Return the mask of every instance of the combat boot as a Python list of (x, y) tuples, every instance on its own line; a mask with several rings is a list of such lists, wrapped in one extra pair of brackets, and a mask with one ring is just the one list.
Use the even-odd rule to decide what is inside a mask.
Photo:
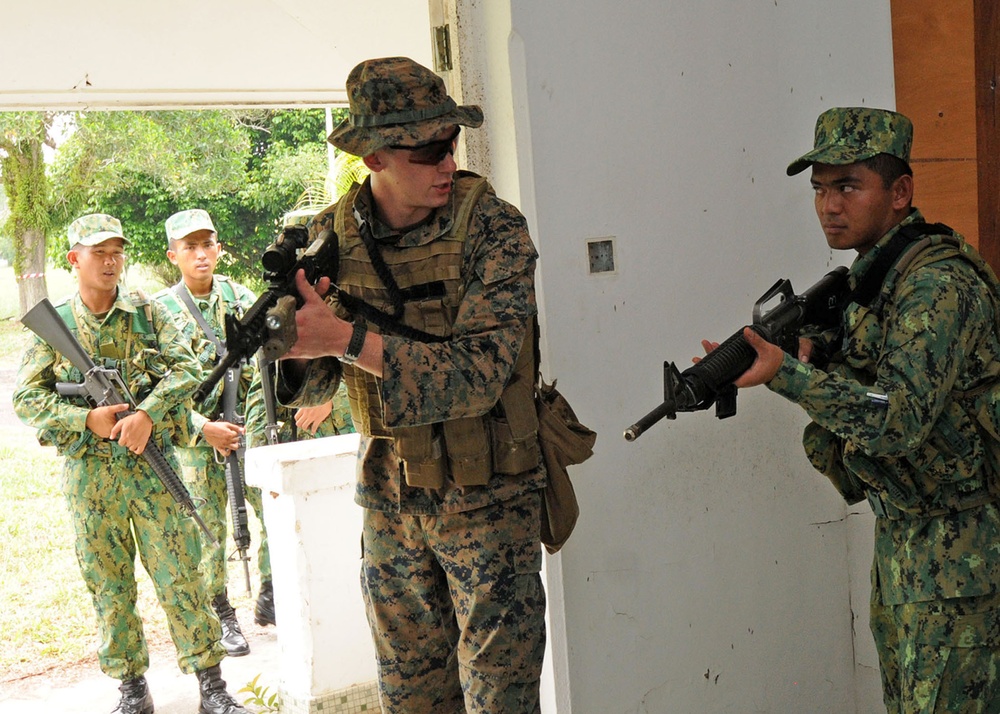
[(226, 683), (221, 677), (221, 670), (219, 664), (195, 673), (199, 682), (200, 700), (199, 714), (251, 714), (248, 710), (238, 704), (226, 690)]
[(222, 632), (221, 643), (229, 656), (236, 657), (247, 655), (250, 651), (250, 647), (242, 632), (234, 610), (228, 600), (227, 594), (223, 592), (212, 600), (212, 606), (221, 623)]
[(271, 625), (276, 625), (275, 616), (273, 586), (271, 581), (263, 581), (255, 607), (255, 623), (262, 626)]
[(119, 687), (121, 698), (118, 704), (111, 714), (154, 714), (153, 700), (144, 676), (133, 680), (123, 681)]

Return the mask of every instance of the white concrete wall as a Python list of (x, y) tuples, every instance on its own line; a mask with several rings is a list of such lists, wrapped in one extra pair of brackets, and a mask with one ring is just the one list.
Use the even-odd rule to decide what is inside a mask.
[[(490, 140), (488, 163), (501, 195), (520, 201), (541, 253), (540, 278), (546, 374), (559, 382), (585, 422), (600, 432), (595, 457), (574, 473), (584, 515), (556, 570), (563, 589), (550, 588), (550, 604), (566, 631), (553, 633), (561, 712), (873, 712), (881, 709), (877, 669), (866, 620), (872, 521), (865, 506), (849, 510), (804, 459), (799, 441), (806, 419), (799, 409), (762, 389), (741, 394), (738, 417), (721, 423), (710, 413), (689, 414), (659, 425), (630, 445), (621, 431), (662, 400), (661, 363), (666, 358), (686, 367), (703, 337), (722, 339), (750, 320), (753, 301), (781, 276), (803, 290), (830, 268), (854, 257), (828, 251), (813, 213), (807, 176), (786, 177), (785, 165), (811, 147), (813, 122), (820, 112), (833, 105), (893, 106), (889, 2), (707, 2), (607, 3), (602, 0), (515, 1), (502, 8), (470, 1), (458, 3), (465, 27), (464, 66), (480, 64)], [(588, 275), (586, 242), (612, 236), (616, 247), (616, 274)], [(502, 102), (511, 96), (513, 118)], [(857, 656), (851, 629), (858, 628)]]
[[(620, 433), (661, 399), (661, 362), (668, 358), (686, 367), (703, 337), (724, 338), (750, 319), (751, 303), (780, 276), (800, 290), (849, 257), (827, 250), (812, 211), (807, 177), (786, 178), (785, 164), (810, 147), (815, 116), (832, 105), (894, 105), (888, 0), (667, 0), (611, 3), (601, 0), (459, 0), (464, 58), (475, 70), (461, 80), (469, 101), (481, 94), (490, 146), (470, 159), (487, 168), (501, 195), (522, 206), (541, 253), (539, 290), (545, 333), (545, 367), (599, 437), (595, 457), (573, 473), (584, 512), (577, 532), (561, 555), (547, 564), (559, 713), (877, 712), (881, 702), (866, 621), (871, 522), (864, 506), (849, 510), (805, 461), (798, 442), (805, 418), (798, 409), (761, 389), (741, 395), (738, 417), (720, 423), (709, 413), (682, 415), (628, 444)], [(413, 0), (347, 4), (310, 0), (186, 0), (156, 7), (116, 0), (15, 3), (4, 11), (8, 31), (0, 49), (0, 109), (32, 106), (103, 107), (337, 101), (347, 69), (363, 57), (399, 53), (430, 63), (425, 3)], [(616, 273), (588, 275), (586, 241), (611, 236), (616, 244)], [(856, 659), (851, 627), (858, 627)]]

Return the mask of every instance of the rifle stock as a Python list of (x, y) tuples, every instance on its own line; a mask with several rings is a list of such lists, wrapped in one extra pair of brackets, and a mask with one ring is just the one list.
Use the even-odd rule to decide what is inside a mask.
[[(67, 326), (49, 300), (45, 298), (38, 303), (21, 318), (21, 322), (57, 352), (61, 354), (83, 374), (84, 381), (78, 385), (65, 383), (56, 386), (58, 393), (63, 396), (85, 396), (92, 405), (100, 407), (126, 403), (129, 408), (115, 415), (118, 420), (135, 413), (135, 401), (117, 370), (98, 367)], [(185, 486), (153, 440), (151, 435), (142, 455), (183, 512), (194, 520), (214, 547), (219, 544), (196, 511), (196, 506)]]
[[(677, 413), (704, 410), (715, 404), (717, 418), (726, 418), (736, 414), (736, 388), (733, 384), (756, 360), (756, 352), (747, 341), (740, 329), (698, 362), (682, 372), (671, 362), (664, 362), (664, 398), (662, 403), (624, 431), (626, 441), (634, 441), (651, 426), (664, 418), (675, 419)], [(789, 280), (780, 280), (755, 303), (751, 328), (766, 340), (778, 345), (791, 354), (796, 354), (799, 332), (806, 325), (830, 327), (838, 325), (846, 294), (848, 268), (841, 266), (829, 272), (818, 282), (800, 295), (794, 295)], [(764, 314), (763, 307), (777, 297), (781, 302)]]

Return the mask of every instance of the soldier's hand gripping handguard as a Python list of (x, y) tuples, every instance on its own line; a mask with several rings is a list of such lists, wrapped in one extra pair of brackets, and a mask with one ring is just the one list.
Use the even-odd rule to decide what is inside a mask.
[[(736, 414), (736, 386), (732, 383), (752, 366), (756, 358), (756, 352), (747, 341), (742, 328), (697, 363), (682, 372), (671, 362), (664, 362), (664, 399), (662, 403), (626, 430), (623, 435), (627, 441), (633, 441), (651, 426), (663, 418), (674, 419), (677, 413), (704, 410), (715, 404), (718, 419)], [(790, 354), (797, 355), (798, 339), (803, 327), (838, 328), (846, 294), (848, 268), (841, 266), (828, 273), (819, 281), (800, 295), (795, 295), (788, 279), (779, 280), (755, 303), (751, 328), (767, 341), (777, 345)], [(780, 302), (764, 314), (763, 307), (777, 298)]]
[[(68, 361), (83, 374), (83, 382), (79, 384), (61, 383), (56, 385), (57, 392), (64, 397), (79, 396), (85, 397), (95, 408), (127, 403), (129, 409), (116, 413), (116, 419), (120, 420), (134, 413), (136, 403), (117, 370), (99, 367), (86, 352), (48, 299), (43, 299), (21, 318), (21, 322)], [(219, 544), (196, 511), (195, 503), (183, 483), (151, 438), (142, 454), (159, 478), (162, 484), (185, 514), (193, 518), (214, 547)]]
[(301, 226), (286, 226), (275, 242), (264, 251), (261, 260), (264, 269), (263, 276), (269, 287), (240, 319), (228, 314), (225, 318), (227, 352), (194, 393), (194, 400), (201, 403), (225, 375), (227, 370), (241, 361), (251, 358), (260, 348), (266, 360), (273, 361), (289, 350), (296, 338), (294, 312), (302, 300), (295, 285), (296, 272), (303, 270), (308, 281), (313, 285), (322, 277), (335, 277), (337, 273), (339, 248), (336, 234), (326, 230), (309, 245), (307, 230)]

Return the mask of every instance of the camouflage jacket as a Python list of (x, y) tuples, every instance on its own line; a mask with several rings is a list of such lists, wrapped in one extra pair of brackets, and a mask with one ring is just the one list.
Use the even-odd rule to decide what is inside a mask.
[[(803, 441), (813, 464), (831, 478), (850, 502), (869, 494), (877, 513), (875, 569), (886, 604), (988, 594), (1000, 586), (1000, 555), (993, 544), (1000, 541), (1000, 513), (991, 495), (995, 474), (985, 467), (983, 436), (970, 409), (956, 395), (994, 379), (1000, 356), (995, 297), (970, 262), (951, 251), (949, 258), (920, 257), (899, 279), (880, 315), (853, 302), (846, 307), (841, 349), (826, 372), (787, 356), (769, 388), (803, 407), (812, 419)], [(924, 219), (916, 210), (852, 265), (849, 277), (851, 289), (901, 226)]]
[[(99, 365), (112, 360), (137, 403), (137, 408), (147, 413), (154, 423), (153, 439), (162, 447), (189, 440), (189, 396), (198, 383), (200, 372), (196, 358), (167, 311), (155, 301), (149, 304), (151, 318), (149, 333), (134, 329), (135, 303), (120, 291), (116, 301), (102, 321), (95, 318), (77, 294), (68, 300), (77, 326), (75, 333), (82, 346)], [(82, 374), (64, 358), (33, 334), (22, 359), (13, 396), (14, 409), (23, 422), (39, 430), (38, 439), (44, 445), (55, 445), (60, 453), (68, 457), (81, 457), (87, 453), (110, 457), (114, 451), (125, 451), (112, 442), (100, 439), (86, 428), (86, 419), (91, 407), (81, 398), (63, 398), (54, 390), (57, 382), (81, 382)]]
[[(224, 276), (215, 275), (211, 293), (204, 297), (191, 297), (217, 338), (224, 341), (225, 337), (224, 316), (230, 313), (238, 318), (255, 303), (256, 297), (252, 291)], [(218, 355), (216, 344), (205, 336), (202, 329), (172, 286), (161, 291), (154, 296), (169, 312), (191, 346), (199, 361), (201, 378), (207, 377), (217, 361)], [(222, 412), (221, 395), (223, 386), (221, 381), (203, 403), (196, 405), (191, 414), (192, 430), (192, 443), (183, 445), (198, 447), (194, 453), (181, 453), (181, 459), (187, 464), (193, 457), (201, 460), (212, 458), (211, 447), (200, 437), (206, 422), (220, 420)], [(249, 387), (255, 369), (254, 362), (242, 364), (239, 386), (238, 415), (241, 419)]]
[[(382, 419), (389, 428), (414, 426), (485, 414), (493, 408), (509, 379), (536, 308), (534, 289), (534, 272), (537, 255), (522, 214), (488, 188), (472, 209), (459, 278), (462, 284), (449, 339), (444, 342), (424, 342), (393, 335), (384, 335), (383, 376), (378, 383)], [(487, 485), (460, 488), (449, 481), (440, 489), (409, 487), (400, 477), (400, 462), (391, 439), (362, 437), (360, 458), (362, 463), (356, 497), (358, 504), (371, 509), (417, 514), (456, 512), (482, 507), (547, 485), (543, 466), (514, 476), (493, 475)], [(353, 220), (367, 223), (376, 241), (397, 251), (421, 251), (423, 246), (452, 233), (457, 208), (453, 201), (434, 211), (428, 219), (401, 235), (383, 224), (374, 214), (368, 179), (354, 198)], [(317, 403), (329, 398), (336, 388), (340, 371), (333, 357), (312, 361), (297, 390), (279, 380), (279, 395), (293, 393), (287, 404)], [(335, 205), (316, 215), (309, 230), (314, 235), (334, 227)]]
[[(246, 438), (248, 448), (267, 445), (265, 430), (267, 420), (263, 389), (261, 383), (262, 370), (255, 370), (246, 401)], [(330, 415), (323, 421), (314, 435), (302, 429), (296, 430), (296, 440), (305, 440), (355, 432), (351, 417), (346, 388), (342, 382), (334, 396)], [(278, 435), (278, 443), (286, 443), (292, 440), (293, 409), (276, 403), (276, 422), (279, 428)]]

